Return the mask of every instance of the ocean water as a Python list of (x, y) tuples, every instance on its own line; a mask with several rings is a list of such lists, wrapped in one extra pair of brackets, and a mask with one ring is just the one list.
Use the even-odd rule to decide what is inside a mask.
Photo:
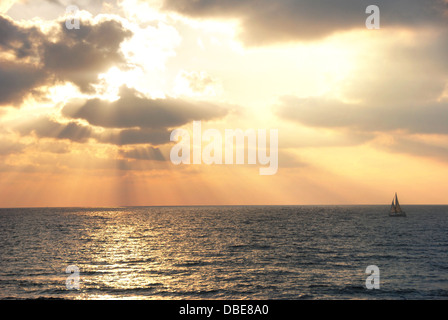
[[(407, 218), (392, 218), (387, 216), (388, 206), (219, 206), (215, 207), (168, 207), (0, 209), (0, 299), (62, 298), (67, 299), (331, 299), (448, 299), (448, 206), (405, 206)], [(377, 265), (380, 271), (380, 289), (366, 289), (366, 267), (370, 265)], [(79, 290), (69, 290), (66, 285), (66, 267), (73, 264), (79, 268)]]

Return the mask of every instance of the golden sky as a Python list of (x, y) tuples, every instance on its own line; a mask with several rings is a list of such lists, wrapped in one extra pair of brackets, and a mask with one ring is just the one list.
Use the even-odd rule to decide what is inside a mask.
[[(443, 0), (375, 1), (380, 10), (380, 30), (366, 29), (368, 1), (244, 0), (97, 0), (93, 1), (43, 0), (23, 1), (8, 0), (0, 3), (0, 207), (43, 206), (193, 205), (388, 204), (397, 190), (402, 204), (447, 204), (448, 189), (448, 2)], [(203, 130), (216, 129), (224, 135), (225, 129), (278, 129), (278, 172), (274, 175), (259, 175), (259, 165), (174, 165), (170, 160), (170, 131), (180, 127), (192, 132), (192, 121), (201, 121)], [(66, 29), (67, 5), (79, 7), (80, 29)]]

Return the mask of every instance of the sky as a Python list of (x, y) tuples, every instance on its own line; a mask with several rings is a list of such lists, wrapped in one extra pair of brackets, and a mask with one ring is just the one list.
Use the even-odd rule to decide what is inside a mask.
[[(396, 191), (402, 204), (447, 204), (448, 181), (448, 0), (417, 0), (375, 1), (353, 0), (328, 1), (286, 0), (7, 0), (0, 3), (0, 207), (193, 205), (389, 204)], [(201, 121), (202, 133), (209, 128), (224, 135), (225, 130), (278, 130), (278, 171), (271, 175), (259, 175), (260, 164), (174, 164), (169, 157), (175, 142), (169, 138), (175, 128), (193, 132), (193, 121)], [(379, 29), (366, 28), (366, 8), (373, 4), (379, 8)], [(79, 19), (79, 29), (66, 27), (74, 18)], [(69, 5), (75, 5), (80, 11), (67, 14)]]

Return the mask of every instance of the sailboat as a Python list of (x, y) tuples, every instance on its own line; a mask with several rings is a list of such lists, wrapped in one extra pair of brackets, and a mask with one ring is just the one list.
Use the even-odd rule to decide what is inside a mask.
[(395, 197), (393, 198), (390, 210), (389, 216), (394, 217), (406, 217), (406, 213), (403, 211), (402, 210), (398, 201), (397, 193), (395, 193)]

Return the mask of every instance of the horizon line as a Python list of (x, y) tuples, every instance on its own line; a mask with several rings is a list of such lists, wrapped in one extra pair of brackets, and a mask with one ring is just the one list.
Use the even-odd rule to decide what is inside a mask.
[[(261, 206), (279, 207), (298, 206), (389, 206), (389, 204), (287, 204), (283, 205), (279, 204), (231, 204), (227, 205), (209, 204), (204, 205), (128, 205), (106, 206), (27, 206), (5, 207), (0, 207), (0, 209), (28, 209), (51, 208), (134, 208), (157, 207), (245, 207), (254, 206), (252, 207)], [(401, 204), (402, 207), (411, 206), (448, 206), (448, 204)]]

